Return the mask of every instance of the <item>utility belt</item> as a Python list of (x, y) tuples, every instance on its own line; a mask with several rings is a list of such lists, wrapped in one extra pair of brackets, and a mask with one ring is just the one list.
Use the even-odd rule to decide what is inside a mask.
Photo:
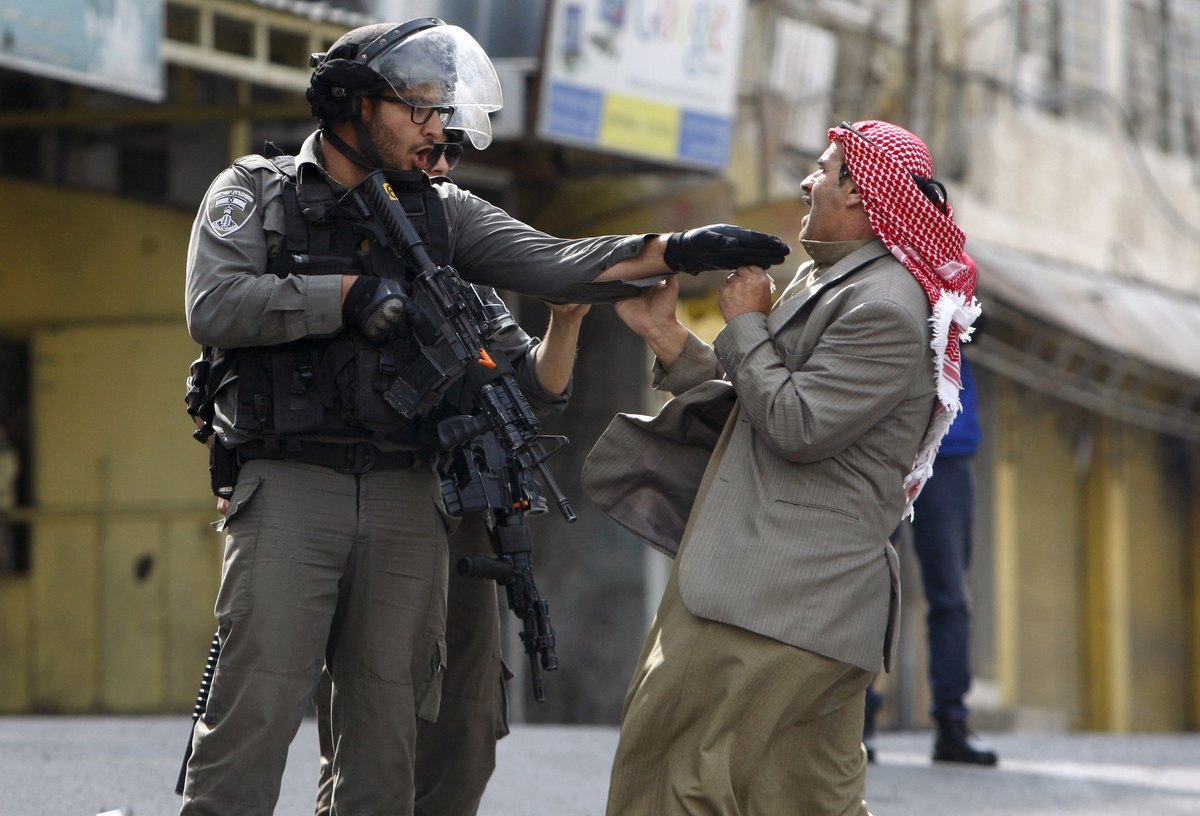
[(239, 462), (261, 459), (288, 461), (327, 467), (339, 472), (359, 475), (382, 470), (406, 470), (429, 462), (428, 453), (420, 450), (406, 450), (384, 451), (369, 442), (351, 442), (343, 443), (292, 440), (283, 444), (252, 441), (236, 447), (236, 452)]

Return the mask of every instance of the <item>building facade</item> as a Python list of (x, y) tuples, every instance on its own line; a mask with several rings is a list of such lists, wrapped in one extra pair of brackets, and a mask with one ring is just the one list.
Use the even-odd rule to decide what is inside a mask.
[[(837, 121), (882, 118), (903, 124), (928, 140), (979, 269), (988, 327), (969, 351), (979, 382), (986, 445), (978, 460), (979, 502), (972, 587), (975, 605), (976, 707), (1005, 724), (1124, 730), (1194, 730), (1200, 723), (1200, 54), (1200, 0), (1046, 0), (997, 4), (980, 0), (734, 0), (746, 13), (736, 124), (729, 164), (717, 172), (537, 141), (532, 123), (546, 3), (305, 3), (167, 0), (163, 7), (164, 97), (156, 102), (131, 99), (25, 71), (0, 68), (0, 203), (10, 263), (0, 266), (0, 418), (20, 468), (0, 545), (0, 711), (183, 712), (193, 699), (209, 641), (220, 554), (202, 448), (190, 439), (182, 385), (196, 350), (182, 323), (182, 280), (188, 228), (206, 185), (232, 159), (270, 141), (294, 148), (313, 126), (303, 97), (308, 55), (362, 22), (434, 14), (471, 30), (497, 59), (506, 95), (493, 148), (466, 157), (458, 182), (550, 233), (565, 235), (658, 231), (728, 220), (795, 238), (800, 220), (799, 187)], [(581, 517), (571, 528), (550, 515), (534, 522), (539, 584), (552, 605), (562, 669), (547, 678), (548, 703), (519, 712), (531, 721), (614, 722), (666, 565), (588, 505), (577, 484), (582, 458), (614, 412), (652, 410), (645, 351), (605, 308), (585, 320), (573, 408), (547, 430), (568, 434), (573, 444), (550, 462)], [(915, 572), (908, 566), (901, 668), (885, 681), (893, 725), (924, 726), (923, 611)], [(701, 335), (720, 330), (711, 280), (688, 280), (686, 314)], [(539, 304), (515, 298), (514, 311), (535, 334), (546, 317)]]

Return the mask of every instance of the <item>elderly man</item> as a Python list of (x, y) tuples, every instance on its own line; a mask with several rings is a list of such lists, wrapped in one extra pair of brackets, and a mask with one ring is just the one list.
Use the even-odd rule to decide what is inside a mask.
[(811, 258), (773, 305), (771, 280), (760, 267), (746, 266), (731, 274), (718, 299), (727, 325), (709, 347), (676, 320), (677, 283), (670, 281), (617, 308), (621, 317), (656, 353), (654, 386), (678, 395), (654, 418), (619, 415), (590, 455), (586, 475), (589, 494), (619, 520), (675, 556), (674, 568), (625, 702), (608, 803), (609, 816), (693, 814), (864, 814), (865, 758), (861, 743), (865, 691), (882, 661), (889, 668), (899, 600), (897, 561), (887, 537), (921, 489), (944, 430), (958, 410), (958, 345), (976, 315), (973, 268), (924, 144), (910, 132), (885, 122), (869, 121), (832, 128), (829, 147), (802, 186), (810, 210), (799, 235)]

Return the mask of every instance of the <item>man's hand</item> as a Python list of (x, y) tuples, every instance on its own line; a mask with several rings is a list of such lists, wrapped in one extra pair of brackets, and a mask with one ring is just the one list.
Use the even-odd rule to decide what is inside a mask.
[(728, 224), (717, 224), (671, 234), (667, 237), (663, 258), (669, 269), (696, 274), (702, 271), (733, 269), (742, 266), (755, 266), (765, 268), (782, 263), (791, 248), (776, 236)]
[(412, 307), (400, 281), (388, 278), (376, 278), (360, 276), (350, 286), (343, 303), (343, 315), (347, 324), (358, 326), (369, 341), (379, 344), (390, 342), (411, 332)]
[(640, 296), (620, 300), (613, 303), (614, 310), (620, 319), (634, 332), (644, 338), (667, 331), (677, 324), (676, 308), (679, 294), (679, 284), (676, 276), (670, 275), (659, 280), (655, 286), (645, 289)]
[(546, 301), (546, 305), (552, 314), (552, 319), (566, 323), (576, 323), (581, 322), (583, 317), (587, 314), (591, 307), (591, 304), (567, 304), (553, 303)]
[(772, 297), (775, 287), (773, 281), (763, 268), (756, 266), (742, 266), (731, 273), (718, 295), (718, 305), (727, 323), (738, 315), (750, 312), (770, 313), (773, 301)]
[(669, 275), (658, 282), (656, 286), (646, 289), (640, 296), (614, 302), (613, 307), (619, 318), (633, 331), (645, 340), (662, 364), (669, 367), (682, 352), (688, 336), (688, 330), (678, 319), (676, 310), (679, 293), (679, 282), (677, 276)]

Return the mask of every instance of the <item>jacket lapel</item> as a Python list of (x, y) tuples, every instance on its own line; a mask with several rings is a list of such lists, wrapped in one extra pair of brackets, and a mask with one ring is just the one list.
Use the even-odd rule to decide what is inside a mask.
[(854, 251), (835, 264), (814, 283), (778, 303), (768, 316), (768, 329), (772, 335), (804, 309), (805, 305), (813, 302), (822, 291), (881, 258), (890, 254), (882, 242), (874, 241)]

